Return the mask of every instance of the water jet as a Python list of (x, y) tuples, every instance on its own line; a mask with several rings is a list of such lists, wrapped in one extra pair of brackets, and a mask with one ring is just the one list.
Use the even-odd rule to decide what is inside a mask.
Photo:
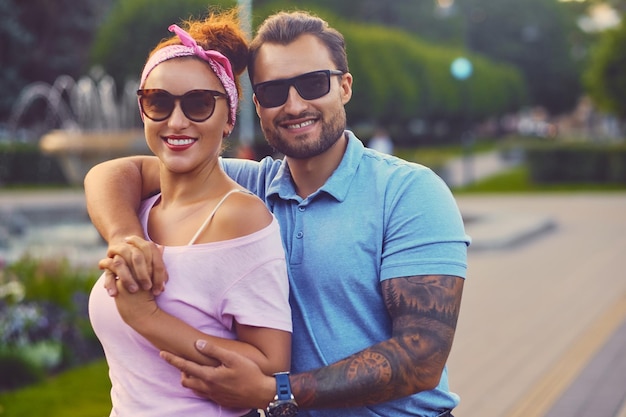
[(140, 154), (151, 154), (145, 142), (137, 105), (136, 90), (139, 81), (127, 81), (119, 95), (113, 78), (97, 67), (76, 81), (68, 75), (59, 76), (52, 85), (42, 82), (36, 82), (25, 87), (13, 108), (9, 121), (10, 139), (25, 142), (36, 142), (43, 153), (52, 155), (58, 160), (69, 183), (73, 185), (81, 185), (86, 172), (94, 165), (105, 160), (119, 157)]

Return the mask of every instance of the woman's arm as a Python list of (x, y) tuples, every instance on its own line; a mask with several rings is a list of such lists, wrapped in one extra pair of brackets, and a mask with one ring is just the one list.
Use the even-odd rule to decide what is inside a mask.
[(123, 285), (118, 284), (119, 294), (115, 297), (117, 308), (125, 322), (153, 344), (156, 348), (170, 352), (190, 360), (206, 365), (217, 366), (219, 362), (203, 355), (195, 348), (195, 341), (199, 339), (207, 340), (227, 350), (237, 352), (255, 362), (264, 373), (268, 375), (289, 369), (290, 361), (291, 333), (273, 329), (234, 324), (238, 340), (231, 340), (208, 335), (203, 333), (177, 318), (165, 312), (159, 308), (152, 293), (143, 289), (133, 293), (128, 292)]
[[(117, 276), (125, 287), (131, 291), (136, 291), (138, 283), (144, 289), (154, 288), (155, 294), (160, 293), (167, 278), (160, 254), (155, 245), (127, 245), (124, 240), (131, 235), (143, 236), (143, 231), (137, 216), (137, 212), (141, 200), (159, 189), (159, 162), (155, 157), (137, 156), (106, 161), (93, 167), (86, 175), (84, 183), (88, 214), (95, 227), (109, 244), (107, 256), (111, 259), (104, 260), (100, 267), (106, 267), (115, 273), (111, 277)], [(105, 286), (111, 295), (115, 295), (117, 291), (116, 285), (108, 278)]]

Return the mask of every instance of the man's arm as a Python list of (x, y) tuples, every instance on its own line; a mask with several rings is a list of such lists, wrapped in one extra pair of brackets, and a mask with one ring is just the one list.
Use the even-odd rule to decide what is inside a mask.
[[(94, 166), (86, 175), (84, 182), (88, 213), (94, 225), (109, 245), (108, 255), (110, 258), (103, 267), (110, 269), (120, 278), (124, 286), (131, 291), (135, 291), (137, 282), (145, 289), (153, 288), (158, 294), (161, 290), (167, 278), (159, 252), (154, 245), (128, 245), (125, 240), (129, 236), (143, 236), (143, 230), (136, 215), (141, 200), (159, 189), (159, 167), (156, 157), (139, 156), (111, 160)], [(114, 283), (107, 281), (106, 287), (113, 296), (117, 291)]]
[(386, 280), (382, 284), (383, 296), (393, 324), (393, 332), (391, 338), (331, 365), (309, 372), (291, 376), (292, 388), (297, 401), (304, 408), (334, 408), (373, 405), (435, 388), (439, 382), (452, 345), (459, 312), (464, 279), (451, 276), (414, 276)]
[[(438, 384), (452, 345), (459, 312), (464, 281), (460, 277), (435, 275), (397, 278), (387, 280), (382, 283), (382, 293), (393, 324), (391, 338), (326, 367), (290, 376), (293, 394), (302, 409), (324, 408), (337, 408), (377, 404), (435, 388)], [(183, 372), (183, 385), (224, 406), (254, 407), (264, 408), (275, 394), (275, 385), (272, 378), (263, 377), (254, 367), (252, 363), (208, 343), (197, 346), (200, 351), (217, 359), (223, 364), (217, 368), (203, 367), (168, 353), (161, 353), (164, 358)]]

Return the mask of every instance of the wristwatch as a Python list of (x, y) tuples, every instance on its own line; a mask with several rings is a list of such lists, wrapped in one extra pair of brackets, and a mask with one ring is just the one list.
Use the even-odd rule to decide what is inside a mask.
[(273, 401), (268, 405), (267, 412), (269, 417), (292, 417), (296, 415), (298, 411), (298, 406), (292, 393), (289, 378), (289, 372), (282, 372), (274, 374), (275, 379), (276, 379), (277, 393)]

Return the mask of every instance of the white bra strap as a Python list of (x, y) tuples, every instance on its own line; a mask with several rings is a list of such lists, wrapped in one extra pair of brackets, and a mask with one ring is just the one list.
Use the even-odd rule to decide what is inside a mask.
[(214, 208), (210, 214), (204, 222), (190, 241), (187, 245), (193, 245), (200, 235), (206, 228), (211, 221), (219, 207), (223, 204), (227, 197), (236, 192), (242, 192), (250, 194), (250, 192), (246, 190), (238, 189), (233, 189), (226, 193)]

